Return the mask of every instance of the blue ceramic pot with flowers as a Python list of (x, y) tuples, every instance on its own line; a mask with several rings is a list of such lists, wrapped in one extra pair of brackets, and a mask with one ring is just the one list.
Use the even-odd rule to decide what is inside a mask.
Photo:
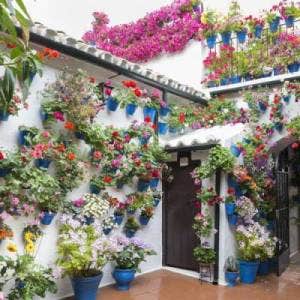
[(236, 286), (237, 282), (237, 277), (238, 279), (239, 273), (237, 272), (230, 272), (226, 271), (225, 273), (225, 277), (226, 281), (228, 284), (227, 286), (232, 287)]
[(231, 214), (233, 215), (228, 215), (228, 223), (232, 226), (236, 226), (238, 221), (238, 215), (236, 214)]
[(155, 108), (151, 107), (144, 107), (143, 111), (144, 117), (144, 118), (149, 117), (152, 123), (154, 123), (156, 115), (156, 111), (157, 112)]
[(114, 278), (116, 281), (116, 285), (117, 289), (121, 291), (125, 291), (129, 290), (130, 286), (130, 283), (134, 280), (136, 271), (133, 269), (123, 269), (115, 268), (115, 269), (112, 274)]
[(90, 192), (93, 194), (99, 194), (100, 193), (100, 189), (95, 185), (94, 184), (90, 184)]
[(280, 17), (277, 17), (273, 19), (274, 20), (270, 22), (269, 25), (270, 32), (272, 32), (273, 33), (278, 31), (280, 22)]
[(211, 49), (215, 48), (216, 44), (216, 42), (217, 36), (215, 35), (210, 35), (212, 36), (208, 36), (206, 39), (207, 45), (209, 49)]
[(241, 153), (241, 148), (235, 145), (231, 145), (230, 150), (232, 154), (236, 157), (239, 157)]
[(295, 18), (294, 16), (287, 16), (285, 19), (285, 21), (286, 27), (290, 28), (294, 26)]
[(247, 35), (247, 31), (248, 30), (245, 29), (241, 30), (237, 32), (236, 33), (238, 42), (242, 44), (245, 43)]
[(290, 100), (291, 95), (290, 97), (290, 95), (287, 95), (283, 96), (283, 98), (284, 102), (288, 104)]
[(48, 169), (50, 164), (51, 164), (51, 160), (50, 159), (40, 158), (41, 159), (36, 159), (35, 162), (36, 167), (41, 168)]
[(158, 122), (158, 133), (161, 135), (165, 135), (168, 131), (168, 123), (162, 122)]
[(7, 121), (9, 117), (9, 115), (7, 111), (0, 110), (0, 121)]
[(105, 228), (104, 230), (103, 228), (103, 233), (106, 235), (110, 234), (110, 233), (112, 230), (112, 228)]
[(225, 78), (221, 78), (220, 83), (221, 87), (222, 86), (230, 84), (230, 78), (228, 77), (223, 77)]
[(140, 192), (146, 192), (150, 186), (150, 181), (148, 180), (139, 179), (138, 182), (137, 186), (137, 190)]
[(283, 124), (279, 122), (276, 122), (274, 126), (277, 131), (280, 132), (283, 130)]
[(233, 201), (232, 203), (225, 203), (225, 207), (227, 216), (230, 216), (234, 214), (235, 213), (236, 205)]
[(263, 26), (260, 25), (256, 25), (254, 30), (254, 34), (255, 38), (261, 38), (263, 30)]
[(159, 205), (160, 201), (160, 199), (155, 197), (153, 199), (153, 203), (154, 207), (157, 207)]
[(237, 75), (233, 75), (232, 77), (231, 75), (230, 81), (232, 84), (236, 84), (241, 82), (241, 76)]
[(156, 189), (158, 187), (159, 179), (160, 178), (153, 178), (151, 179), (149, 184), (151, 189)]
[(125, 234), (127, 238), (131, 238), (135, 236), (136, 230), (130, 229), (126, 229), (125, 232)]
[(229, 31), (225, 32), (224, 31), (221, 35), (221, 39), (223, 44), (225, 45), (229, 45), (231, 40), (231, 32)]
[(260, 101), (258, 103), (259, 109), (263, 112), (265, 112), (267, 108), (266, 104), (264, 102)]
[(146, 225), (149, 223), (150, 219), (150, 218), (144, 215), (140, 215), (139, 220), (140, 224), (145, 226)]
[(165, 107), (161, 106), (159, 112), (160, 116), (165, 117), (169, 114), (170, 110), (170, 108), (166, 106)]
[(135, 112), (137, 108), (137, 105), (133, 103), (130, 103), (126, 105), (126, 114), (131, 116), (134, 115)]
[(299, 70), (299, 63), (297, 62), (293, 62), (295, 63), (290, 64), (287, 66), (289, 73), (291, 73), (298, 72)]
[(50, 225), (52, 222), (55, 216), (55, 213), (46, 211), (44, 211), (42, 216), (41, 219), (41, 224), (46, 225)]
[(119, 225), (121, 225), (123, 221), (124, 217), (123, 215), (114, 214), (114, 222)]
[(114, 98), (110, 96), (110, 97), (107, 98), (106, 103), (107, 109), (110, 111), (116, 111), (118, 107), (119, 104), (117, 100)]
[(259, 262), (257, 261), (249, 261), (241, 260), (239, 261), (240, 271), (240, 279), (242, 283), (251, 284), (253, 284), (255, 281), (259, 265)]
[(9, 168), (0, 168), (0, 177), (4, 177), (11, 173), (11, 169)]

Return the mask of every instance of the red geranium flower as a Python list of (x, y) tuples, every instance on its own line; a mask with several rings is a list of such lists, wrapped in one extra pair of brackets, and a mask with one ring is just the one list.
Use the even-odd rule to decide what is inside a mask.
[(137, 88), (134, 90), (135, 95), (138, 97), (140, 97), (142, 94), (141, 90)]
[(112, 177), (108, 176), (104, 176), (103, 181), (103, 182), (107, 183), (111, 183), (112, 181)]
[(144, 119), (144, 120), (146, 123), (150, 123), (151, 122), (151, 118), (148, 116), (147, 115)]
[(4, 160), (5, 158), (4, 154), (1, 152), (0, 153), (0, 160)]
[(115, 138), (119, 136), (119, 132), (118, 131), (114, 131), (112, 134), (113, 137)]
[(72, 152), (68, 154), (68, 159), (72, 161), (73, 160), (76, 158), (76, 155)]

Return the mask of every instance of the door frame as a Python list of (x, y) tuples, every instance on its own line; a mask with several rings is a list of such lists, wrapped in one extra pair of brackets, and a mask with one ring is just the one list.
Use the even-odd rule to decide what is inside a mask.
[[(162, 201), (162, 265), (166, 267), (166, 259), (167, 251), (166, 247), (167, 235), (167, 225), (166, 227), (167, 220), (166, 197), (166, 193), (168, 185), (164, 180), (162, 183), (162, 190), (163, 194)], [(216, 233), (214, 237), (214, 249), (216, 253), (216, 261), (214, 265), (214, 275), (213, 284), (216, 285), (218, 284), (219, 272), (219, 238), (220, 216), (220, 206), (215, 204), (215, 215), (214, 222)], [(216, 146), (217, 143), (213, 144), (209, 144), (198, 146), (181, 147), (171, 148), (164, 149), (169, 153), (177, 153), (177, 163), (178, 162), (180, 155), (178, 155), (181, 152), (188, 152), (197, 151), (201, 151), (208, 150)], [(220, 194), (221, 186), (221, 172), (218, 170), (215, 175), (215, 189), (217, 194)]]

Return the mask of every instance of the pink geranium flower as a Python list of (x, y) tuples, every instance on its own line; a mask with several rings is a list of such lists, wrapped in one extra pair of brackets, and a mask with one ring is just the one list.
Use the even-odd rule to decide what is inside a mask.
[(63, 113), (59, 111), (55, 111), (53, 114), (54, 118), (59, 121), (63, 121), (61, 122), (65, 121), (64, 116), (64, 114)]

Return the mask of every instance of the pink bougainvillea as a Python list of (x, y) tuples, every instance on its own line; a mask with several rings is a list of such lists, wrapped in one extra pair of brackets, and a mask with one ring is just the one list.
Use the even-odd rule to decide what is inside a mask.
[(176, 0), (171, 4), (163, 7), (156, 11), (150, 13), (135, 22), (108, 27), (109, 20), (106, 14), (102, 12), (95, 12), (93, 15), (96, 20), (92, 23), (93, 29), (87, 32), (83, 35), (83, 40), (115, 55), (129, 60), (133, 62), (144, 62), (157, 56), (163, 53), (171, 53), (181, 51), (191, 39), (195, 37), (200, 27), (200, 16), (201, 12), (198, 0)]

